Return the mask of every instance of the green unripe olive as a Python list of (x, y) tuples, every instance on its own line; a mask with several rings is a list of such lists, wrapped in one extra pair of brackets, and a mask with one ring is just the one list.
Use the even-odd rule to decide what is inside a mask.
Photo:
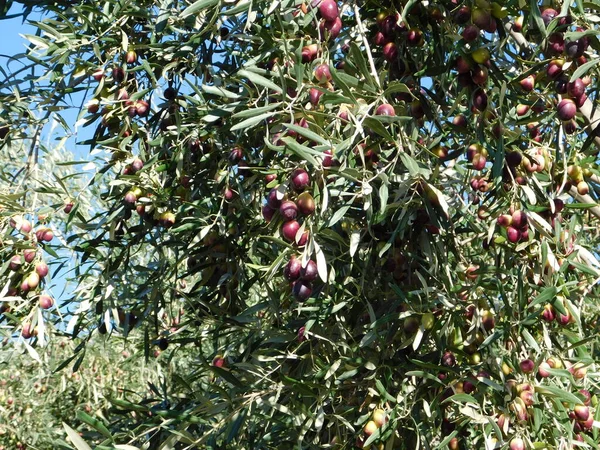
[(469, 356), (469, 360), (470, 364), (475, 365), (480, 364), (481, 362), (481, 354), (478, 352), (476, 352)]
[(424, 314), (423, 314), (421, 318), (421, 323), (424, 329), (428, 330), (432, 329), (435, 323), (435, 318), (433, 314), (429, 312)]

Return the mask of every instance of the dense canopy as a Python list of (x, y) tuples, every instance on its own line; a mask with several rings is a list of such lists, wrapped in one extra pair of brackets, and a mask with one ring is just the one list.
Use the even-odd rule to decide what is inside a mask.
[[(600, 3), (463, 0), (416, 1), (254, 0), (81, 0), (0, 2), (5, 17), (24, 16), (36, 30), (22, 55), (0, 55), (0, 237), (3, 352), (25, 352), (41, 370), (90, 371), (89, 356), (127, 346), (127, 382), (116, 392), (114, 377), (90, 378), (96, 397), (76, 419), (35, 433), (15, 425), (3, 436), (35, 448), (163, 449), (222, 448), (542, 449), (598, 448), (597, 395), (600, 182), (597, 123)], [(148, 380), (131, 374), (153, 357)], [(58, 338), (70, 351), (47, 356)], [(0, 417), (11, 412), (0, 396)], [(95, 366), (110, 374), (113, 362)]]

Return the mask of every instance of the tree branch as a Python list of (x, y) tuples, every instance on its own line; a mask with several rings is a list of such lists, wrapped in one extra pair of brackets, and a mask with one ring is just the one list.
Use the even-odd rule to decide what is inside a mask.
[(531, 45), (529, 43), (522, 33), (513, 30), (513, 23), (507, 21), (504, 25), (505, 28), (511, 36), (519, 46), (521, 51), (528, 55), (531, 55), (532, 51)]
[(594, 107), (592, 102), (588, 98), (585, 102), (579, 109), (580, 112), (584, 118), (586, 123), (585, 130), (588, 134), (594, 135), (594, 141), (597, 146), (600, 147), (600, 137), (595, 136), (597, 131), (600, 124), (600, 114)]
[(596, 205), (588, 209), (590, 213), (600, 219), (600, 206), (596, 204), (596, 203), (592, 197), (588, 195), (580, 195), (577, 191), (576, 187), (572, 186), (569, 192), (569, 195), (579, 202), (587, 204), (591, 204)]

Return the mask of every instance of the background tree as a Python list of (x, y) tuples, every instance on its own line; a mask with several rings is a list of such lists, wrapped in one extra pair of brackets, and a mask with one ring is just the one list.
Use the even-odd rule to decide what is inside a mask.
[(102, 421), (109, 418), (114, 425), (126, 429), (136, 421), (136, 411), (117, 411), (113, 404), (128, 404), (139, 401), (138, 395), (148, 396), (160, 391), (161, 382), (160, 375), (169, 376), (168, 370), (163, 373), (157, 366), (157, 361), (153, 356), (147, 365), (142, 355), (132, 351), (134, 347), (132, 342), (125, 344), (114, 339), (96, 342), (86, 347), (86, 358), (78, 361), (73, 370), (62, 370), (59, 365), (70, 359), (75, 347), (68, 339), (55, 338), (45, 349), (39, 349), (39, 359), (32, 358), (30, 354), (12, 351), (9, 344), (4, 345), (0, 357), (0, 416), (3, 420), (0, 426), (0, 449), (45, 448), (72, 448), (66, 441), (64, 422), (75, 428), (81, 428), (83, 437), (91, 443), (110, 434), (107, 428), (102, 426)]
[[(3, 88), (5, 145), (23, 142), (30, 147), (24, 178), (43, 161), (36, 149), (45, 126), (59, 111), (85, 96), (77, 125), (91, 131), (85, 140), (98, 164), (91, 185), (100, 187), (90, 207), (74, 203), (67, 223), (66, 242), (79, 258), (74, 278), (79, 287), (65, 300), (74, 339), (90, 342), (103, 333), (138, 337), (145, 356), (158, 344), (175, 361), (192, 348), (197, 356), (170, 380), (164, 394), (118, 407), (138, 412), (133, 434), (116, 421), (103, 446), (125, 443), (142, 448), (315, 448), (377, 445), (382, 448), (570, 448), (583, 442), (596, 449), (595, 368), (598, 303), (598, 178), (596, 121), (597, 29), (594, 3), (456, 2), (219, 1), (111, 2), (43, 2), (45, 16), (27, 54), (36, 76), (12, 75)], [(44, 223), (22, 227), (36, 212), (36, 203), (24, 202), (24, 219), (15, 217), (16, 205), (5, 211), (4, 276), (16, 305), (32, 304), (38, 292), (22, 246), (48, 241)], [(28, 324), (32, 335), (37, 320), (15, 313), (6, 315), (11, 331)]]

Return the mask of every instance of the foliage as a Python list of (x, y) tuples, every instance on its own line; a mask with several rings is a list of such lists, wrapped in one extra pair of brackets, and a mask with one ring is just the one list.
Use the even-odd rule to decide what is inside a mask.
[[(97, 340), (86, 347), (86, 359), (77, 357), (76, 371), (60, 370), (59, 363), (70, 358), (76, 347), (68, 338), (57, 338), (47, 347), (41, 350), (34, 360), (21, 346), (15, 349), (6, 342), (0, 353), (0, 449), (27, 448), (72, 448), (67, 444), (63, 422), (80, 428), (84, 438), (96, 439), (103, 432), (109, 434), (108, 430), (102, 427), (102, 421), (108, 417), (124, 429), (135, 420), (136, 414), (133, 410), (126, 413), (117, 410), (111, 402), (121, 402), (140, 401), (138, 395), (154, 396), (153, 390), (159, 391), (161, 378), (169, 375), (168, 369), (163, 372), (153, 357), (147, 365), (141, 356), (132, 351), (132, 344), (119, 345), (116, 339), (108, 340)], [(158, 358), (164, 357), (157, 353)]]
[[(500, 446), (567, 449), (581, 441), (596, 449), (595, 410), (599, 274), (597, 221), (600, 216), (595, 106), (598, 52), (596, 3), (537, 4), (518, 1), (358, 2), (244, 1), (108, 1), (100, 2), (40, 2), (45, 15), (26, 55), (35, 77), (9, 73), (2, 89), (4, 144), (30, 146), (26, 170), (16, 175), (27, 193), (33, 167), (45, 174), (44, 159), (37, 154), (39, 137), (52, 120), (71, 130), (64, 115), (72, 103), (79, 102), (75, 136), (88, 147), (95, 171), (84, 203), (75, 202), (66, 220), (56, 205), (47, 220), (64, 221), (65, 239), (59, 243), (41, 233), (24, 233), (16, 214), (36, 217), (38, 205), (20, 197), (4, 205), (2, 275), (17, 306), (36, 300), (36, 287), (25, 293), (31, 266), (9, 267), (11, 258), (36, 241), (51, 255), (54, 246), (68, 248), (76, 259), (72, 278), (79, 287), (64, 301), (70, 335), (84, 343), (106, 333), (131, 338), (146, 357), (156, 344), (166, 348), (180, 369), (165, 388), (165, 398), (114, 405), (137, 413), (131, 425), (105, 418), (111, 434), (99, 449), (117, 442), (143, 448), (318, 448), (378, 445), (382, 448), (492, 448)], [(11, 332), (33, 317), (20, 308), (5, 316)]]

